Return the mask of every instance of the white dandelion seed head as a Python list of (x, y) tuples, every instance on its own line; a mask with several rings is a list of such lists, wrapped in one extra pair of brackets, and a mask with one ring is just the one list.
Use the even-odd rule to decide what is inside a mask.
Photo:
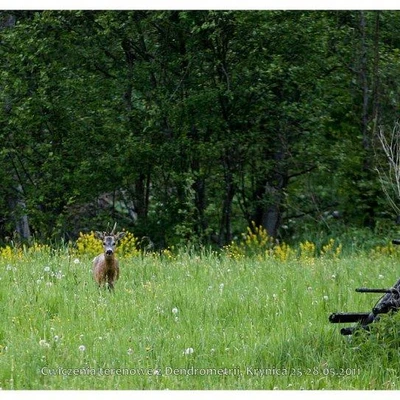
[(129, 355), (133, 354), (133, 352), (132, 348), (130, 348), (127, 350), (127, 354)]
[(43, 271), (47, 273), (50, 272), (50, 267), (49, 266), (45, 266), (43, 270), (45, 270)]
[(86, 348), (84, 345), (80, 345), (79, 347), (79, 351), (82, 352), (83, 352), (87, 349)]
[(323, 298), (324, 301), (328, 301), (329, 299), (330, 298), (326, 295), (324, 295)]
[(194, 350), (194, 349), (190, 347), (186, 349), (185, 348), (184, 355), (189, 355), (193, 354)]
[(49, 348), (50, 346), (50, 345), (46, 340), (42, 339), (39, 341), (39, 345), (44, 348)]
[(58, 279), (61, 279), (66, 276), (62, 273), (61, 269), (60, 271), (59, 271), (53, 275)]
[(172, 310), (173, 315), (174, 314), (177, 314), (179, 312), (178, 308), (174, 307)]
[(75, 263), (73, 264), (79, 264), (80, 262), (81, 261), (77, 258), (76, 259), (75, 258), (73, 262)]

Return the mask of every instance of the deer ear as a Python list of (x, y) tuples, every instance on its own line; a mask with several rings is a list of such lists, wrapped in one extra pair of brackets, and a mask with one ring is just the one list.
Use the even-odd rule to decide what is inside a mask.
[(94, 237), (98, 239), (103, 240), (104, 236), (104, 233), (97, 231), (94, 233)]
[(119, 240), (123, 238), (126, 234), (126, 232), (119, 232), (116, 236), (116, 240)]

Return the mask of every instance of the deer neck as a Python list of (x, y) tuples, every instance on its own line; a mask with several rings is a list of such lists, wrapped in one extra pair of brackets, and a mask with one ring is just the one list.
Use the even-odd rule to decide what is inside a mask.
[(105, 263), (107, 267), (112, 267), (115, 263), (115, 259), (116, 261), (114, 254), (110, 255), (106, 255), (105, 253), (104, 257)]

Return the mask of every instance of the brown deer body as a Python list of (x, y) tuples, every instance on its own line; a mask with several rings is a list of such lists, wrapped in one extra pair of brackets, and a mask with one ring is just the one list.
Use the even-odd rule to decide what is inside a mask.
[(119, 263), (115, 255), (115, 250), (117, 242), (125, 235), (125, 232), (121, 232), (114, 234), (116, 223), (111, 233), (101, 232), (95, 232), (95, 237), (103, 241), (104, 252), (93, 259), (93, 275), (96, 282), (100, 286), (107, 283), (109, 290), (114, 289), (114, 285), (119, 277)]

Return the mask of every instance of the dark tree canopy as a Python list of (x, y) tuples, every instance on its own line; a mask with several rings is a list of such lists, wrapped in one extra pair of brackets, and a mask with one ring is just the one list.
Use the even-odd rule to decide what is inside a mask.
[(332, 229), (333, 224), (374, 227), (378, 222), (394, 220), (380, 187), (378, 176), (374, 170), (378, 155), (377, 131), (380, 126), (392, 127), (399, 117), (400, 78), (397, 71), (400, 57), (399, 12), (391, 11), (17, 11), (0, 13), (0, 137), (2, 144), (0, 152), (0, 236), (11, 236), (15, 231), (24, 238), (74, 237), (80, 230), (98, 229), (114, 219), (140, 236), (149, 236), (159, 247), (183, 242), (226, 244), (253, 222), (264, 227), (271, 236), (289, 239), (308, 230)]

